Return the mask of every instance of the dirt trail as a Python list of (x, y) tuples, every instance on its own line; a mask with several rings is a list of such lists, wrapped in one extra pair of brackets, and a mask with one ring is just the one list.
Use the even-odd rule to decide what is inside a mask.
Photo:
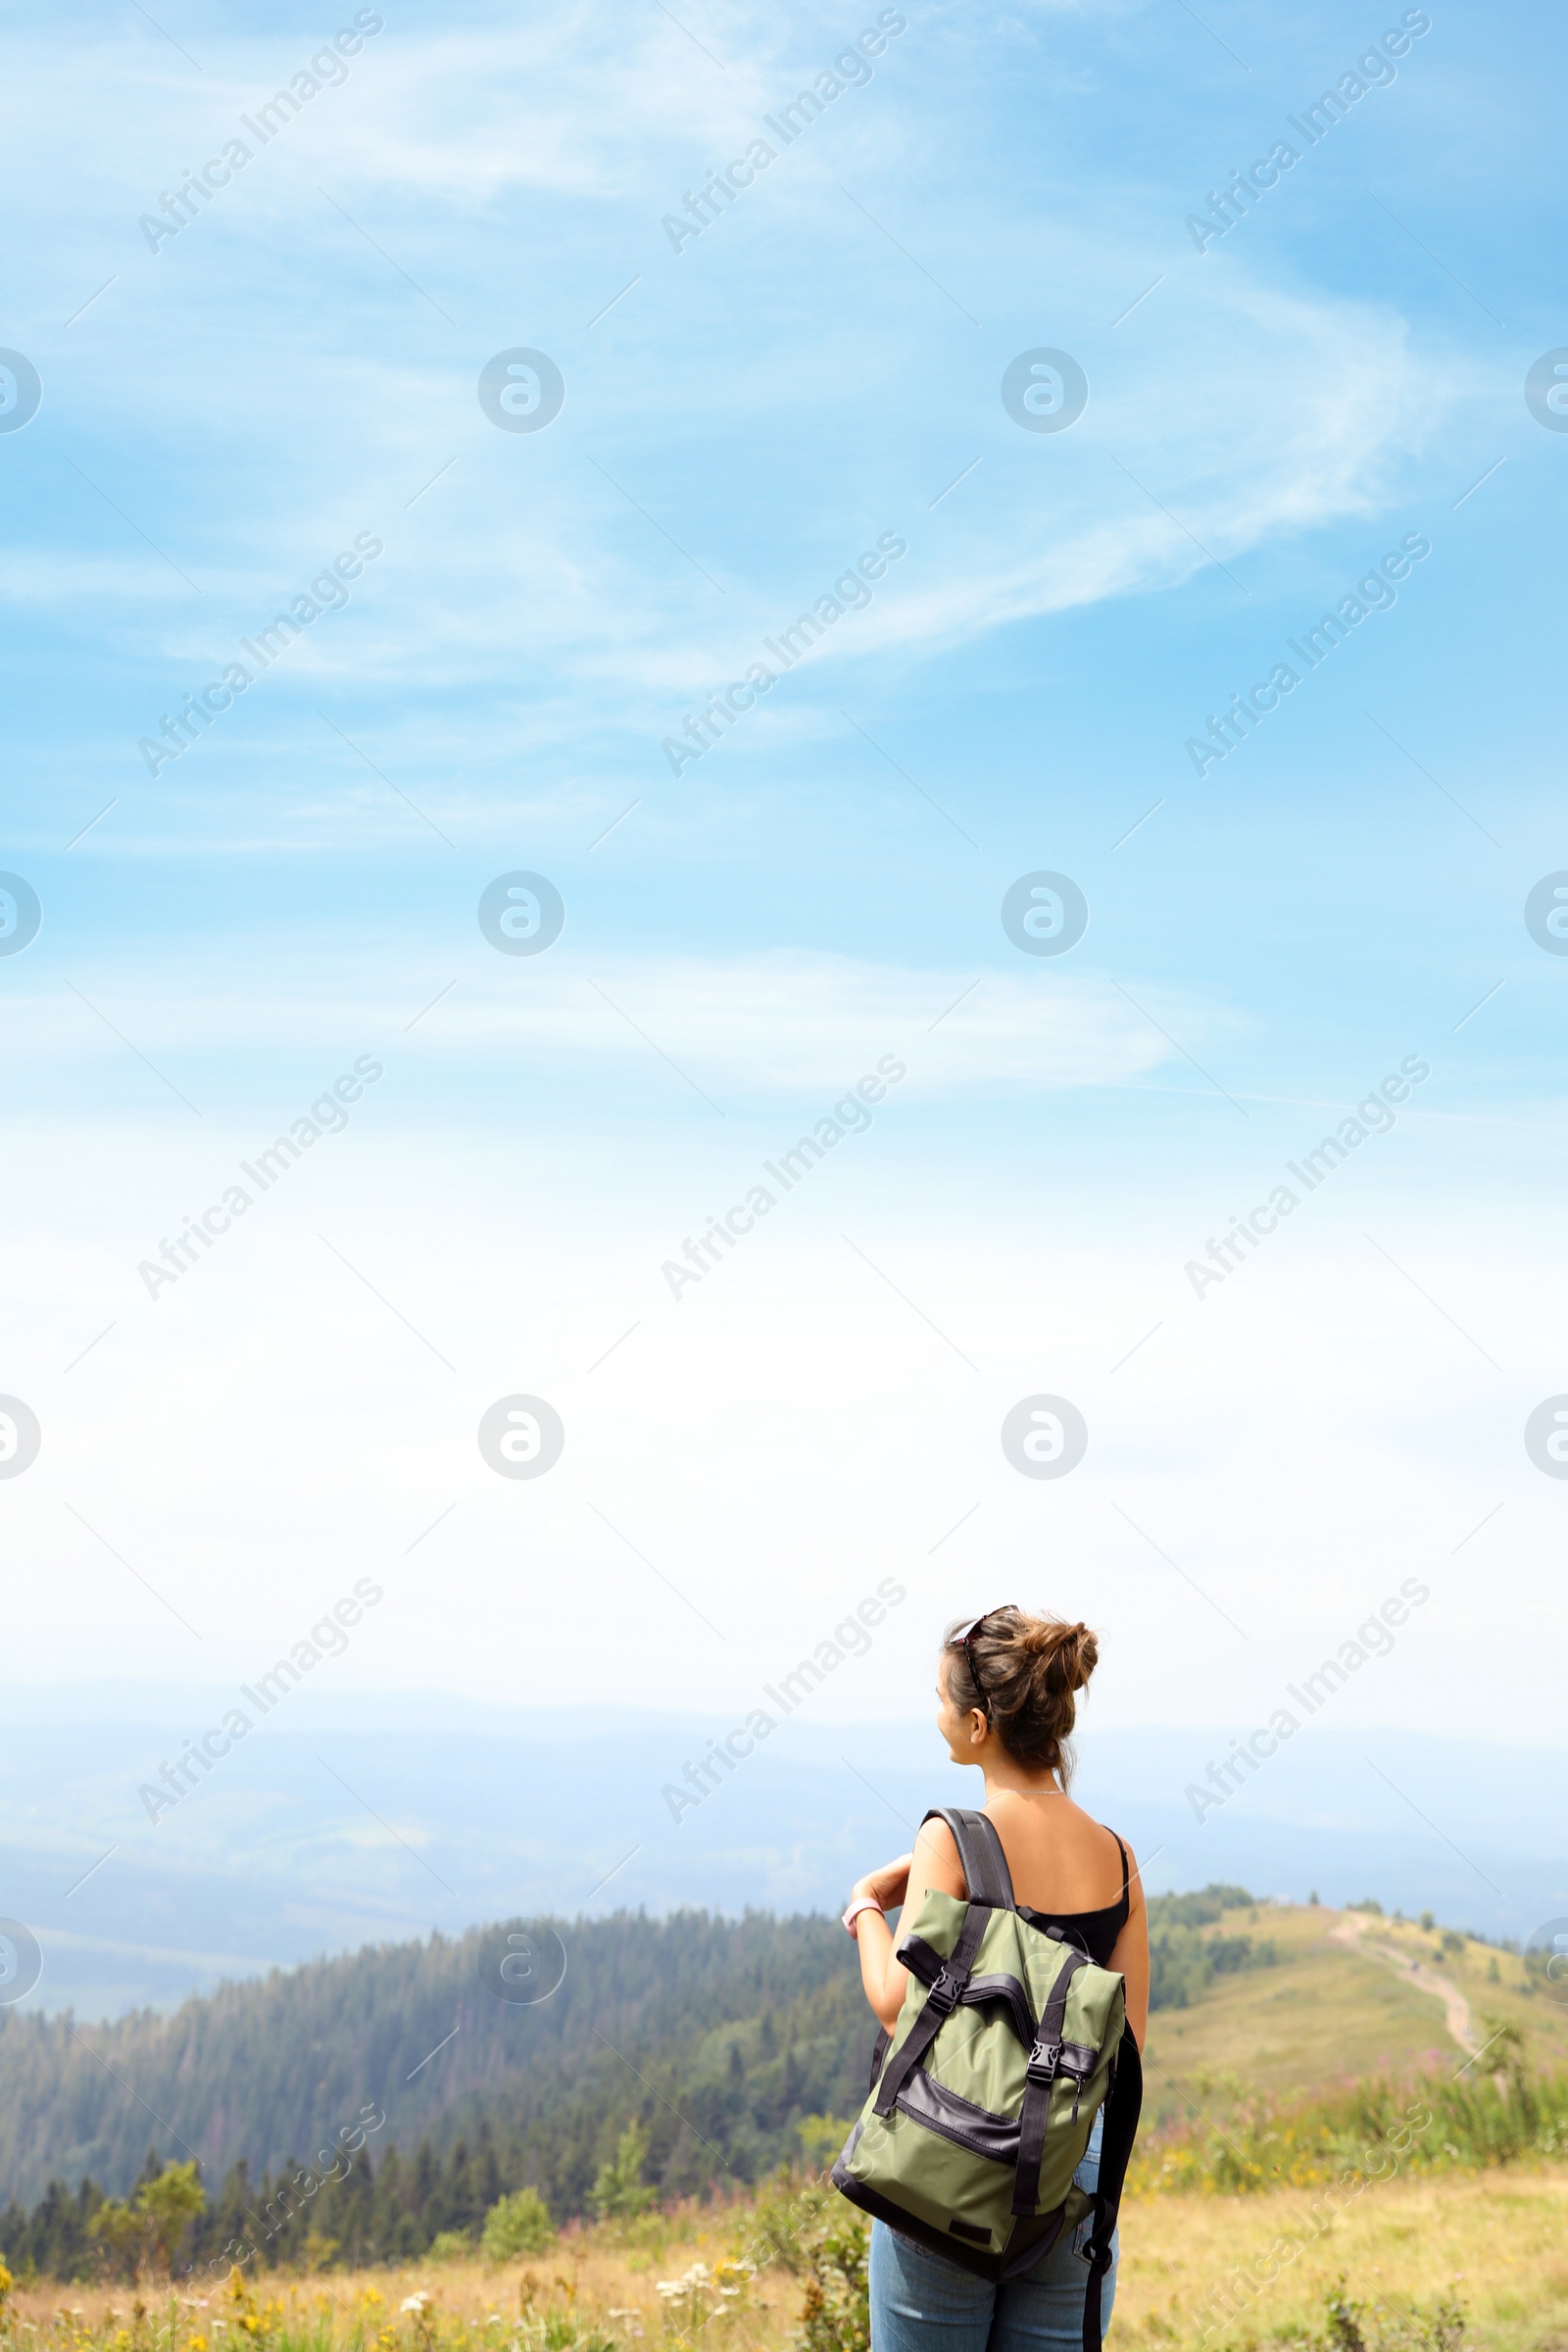
[(1474, 2057), (1482, 2045), (1474, 2032), (1468, 2000), (1453, 1981), (1421, 1962), (1413, 1962), (1396, 1948), (1371, 1940), (1366, 1932), (1373, 1922), (1368, 1914), (1348, 1911), (1328, 1932), (1331, 1939), (1394, 1967), (1405, 1981), (1442, 2001), (1448, 2033), (1468, 2057)]

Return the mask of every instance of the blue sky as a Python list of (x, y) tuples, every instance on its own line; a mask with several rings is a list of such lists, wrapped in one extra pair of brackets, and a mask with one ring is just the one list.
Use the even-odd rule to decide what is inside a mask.
[[(1561, 1486), (1526, 1458), (1524, 1418), (1568, 1378), (1549, 1310), (1560, 1248), (1562, 964), (1526, 932), (1526, 893), (1568, 861), (1555, 708), (1568, 440), (1526, 407), (1527, 370), (1565, 343), (1552, 91), (1561, 36), (1525, 10), (1138, 5), (905, 10), (873, 65), (678, 253), (662, 223), (880, 15), (586, 5), (540, 24), (388, 8), (345, 67), (156, 253), (137, 223), (354, 19), (81, 9), (22, 39), (7, 199), (20, 233), (1, 339), (39, 370), (39, 413), (1, 440), (9, 639), (0, 862), (38, 891), (44, 927), (0, 972), (9, 1071), (3, 1389), (39, 1416), (39, 1459), (0, 1489), (14, 1680), (248, 1680), (363, 1574), (385, 1578), (388, 1604), (322, 1679), (562, 1704), (733, 1705), (894, 1573), (916, 1604), (820, 1708), (866, 1719), (918, 1711), (939, 1622), (1006, 1597), (1050, 1602), (1105, 1627), (1107, 1723), (1241, 1721), (1414, 1574), (1434, 1591), (1420, 1629), (1347, 1696), (1348, 1717), (1559, 1744)], [(1398, 1113), (1240, 1268), (1198, 1298), (1183, 1267), (1404, 1059), (1431, 1065)], [(154, 1299), (136, 1268), (362, 1056), (384, 1073), (270, 1195)], [(678, 1298), (660, 1269), (884, 1056), (907, 1073), (798, 1190)], [(660, 745), (883, 537), (907, 551), (734, 729), (676, 777)], [(206, 732), (154, 777), (136, 747), (359, 538), (382, 551)], [(1230, 756), (1199, 774), (1184, 746), (1393, 550), (1431, 550)], [(1409, 46), (1242, 219), (1200, 252), (1186, 220), (1402, 22)], [(536, 1483), (495, 1479), (473, 1442), (484, 1407), (513, 1392), (550, 1398), (568, 1433), (561, 1465)], [(1087, 1459), (1061, 1482), (1020, 1479), (1000, 1450), (1003, 1414), (1029, 1394), (1067, 1395), (1089, 1422)], [(1092, 912), (1070, 955), (1021, 956), (998, 916), (1008, 884), (1042, 868), (1074, 877)], [(480, 891), (513, 869), (550, 876), (567, 920), (546, 955), (499, 956), (477, 928)], [(1072, 354), (1091, 391), (1069, 430), (1020, 430), (1000, 397), (1008, 363), (1040, 347)], [(566, 399), (546, 430), (497, 430), (476, 397), (485, 363), (516, 347), (552, 357)]]

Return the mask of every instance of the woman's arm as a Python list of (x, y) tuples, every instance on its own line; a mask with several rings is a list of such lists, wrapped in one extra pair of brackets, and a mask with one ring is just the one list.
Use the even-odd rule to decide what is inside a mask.
[(863, 1989), (879, 2024), (890, 2034), (895, 2031), (908, 1982), (908, 1973), (894, 1957), (893, 1934), (883, 1913), (905, 1903), (911, 1888), (918, 1892), (933, 1888), (963, 1898), (966, 1887), (955, 1841), (946, 1824), (936, 1820), (922, 1825), (912, 1852), (858, 1881), (853, 1890), (852, 1901), (867, 1895), (879, 1905), (879, 1911), (861, 1913), (855, 1923)]
[(1107, 1966), (1124, 1977), (1127, 2019), (1140, 2052), (1144, 2047), (1148, 2020), (1150, 1978), (1147, 1908), (1137, 1861), (1128, 1847), (1129, 1873), (1129, 1915), (1119, 1935)]
[(852, 1901), (870, 1896), (879, 1908), (860, 1913), (851, 1927), (858, 1944), (862, 1985), (868, 2002), (882, 2027), (891, 2034), (895, 2030), (907, 1981), (907, 1972), (893, 1959), (893, 1935), (884, 1913), (904, 1903), (911, 1856), (903, 1857), (858, 1880), (852, 1891)]

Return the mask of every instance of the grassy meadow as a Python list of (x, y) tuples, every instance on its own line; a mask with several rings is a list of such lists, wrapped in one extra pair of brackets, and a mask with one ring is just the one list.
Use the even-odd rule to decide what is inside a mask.
[[(1156, 2012), (1148, 2043), (1146, 2126), (1123, 2205), (1121, 2275), (1110, 2344), (1132, 2352), (1568, 2352), (1568, 2012), (1544, 1997), (1517, 1957), (1432, 1928), (1317, 1908), (1254, 1905), (1228, 1914), (1211, 1932), (1270, 1939), (1273, 1961), (1216, 1981), (1190, 2007)], [(752, 2190), (561, 2230), (545, 2251), (498, 2265), (457, 2237), (416, 2265), (373, 2272), (235, 2272), (227, 2281), (73, 2285), (19, 2278), (0, 2298), (0, 2343), (16, 2352), (630, 2352), (638, 2346), (743, 2352), (866, 2352), (860, 2219), (813, 2175), (798, 2171)]]
[(1440, 1975), (1465, 1998), (1477, 2043), (1501, 2023), (1524, 2034), (1536, 2065), (1568, 2064), (1568, 2010), (1533, 1992), (1521, 1957), (1438, 1928), (1317, 1907), (1257, 1905), (1232, 1911), (1208, 1933), (1264, 1936), (1277, 1947), (1278, 1964), (1229, 1976), (1192, 2008), (1159, 2010), (1151, 2017), (1145, 2063), (1145, 2126), (1161, 2124), (1199, 2104), (1210, 2110), (1257, 2097), (1287, 2100), (1377, 2075), (1423, 2075), (1458, 2065), (1470, 2052), (1448, 2033), (1444, 2000), (1422, 1986), (1422, 1979)]
[[(1134, 2352), (1176, 2352), (1204, 2343), (1237, 2347), (1324, 2346), (1327, 2352), (1355, 2352), (1327, 2314), (1342, 2278), (1368, 2352), (1444, 2352), (1441, 2306), (1458, 2306), (1465, 2342), (1484, 2352), (1563, 2352), (1568, 2345), (1568, 2166), (1380, 2182), (1336, 2216), (1313, 2212), (1310, 2194), (1277, 2191), (1251, 2196), (1143, 2193), (1123, 2207), (1121, 2277), (1110, 2343)], [(722, 2281), (726, 2263), (744, 2266), (756, 2237), (747, 2204), (658, 2217), (656, 2231), (606, 2224), (564, 2233), (549, 2257), (497, 2269), (469, 2260), (370, 2274), (249, 2281), (243, 2296), (113, 2288), (16, 2287), (4, 2330), (15, 2345), (69, 2352), (239, 2352), (248, 2341), (275, 2352), (603, 2352), (704, 2343), (720, 2352), (785, 2352), (802, 2337), (805, 2280), (777, 2263), (731, 2271), (735, 2291), (660, 2295), (659, 2281), (679, 2282), (699, 2263)]]

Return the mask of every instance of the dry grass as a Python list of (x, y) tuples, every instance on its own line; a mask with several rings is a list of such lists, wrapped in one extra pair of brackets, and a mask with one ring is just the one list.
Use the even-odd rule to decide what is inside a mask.
[(1352, 2298), (1372, 2305), (1380, 2296), (1396, 2309), (1455, 2294), (1467, 2309), (1467, 2335), (1495, 2352), (1539, 2352), (1539, 2347), (1568, 2345), (1568, 2167), (1545, 2170), (1441, 2176), (1372, 2184), (1335, 2213), (1304, 2191), (1272, 2192), (1253, 2199), (1152, 2196), (1123, 2206), (1123, 2260), (1114, 2330), (1124, 2343), (1192, 2345), (1212, 2326), (1218, 2342), (1227, 2309), (1237, 2314), (1222, 2341), (1236, 2350), (1321, 2334), (1323, 2299), (1343, 2274)]
[[(1228, 2352), (1322, 2338), (1324, 2298), (1343, 2274), (1354, 2300), (1397, 2312), (1453, 2293), (1467, 2307), (1469, 2339), (1483, 2352), (1568, 2352), (1568, 2167), (1389, 2180), (1331, 2213), (1300, 2191), (1233, 2198), (1162, 2194), (1124, 2206), (1121, 2278), (1109, 2352), (1189, 2352), (1203, 2342)], [(606, 2344), (657, 2347), (680, 2341), (656, 2282), (735, 2254), (747, 2234), (744, 2205), (661, 2216), (646, 2225), (566, 2231), (550, 2255), (496, 2270), (474, 2261), (294, 2280), (267, 2275), (254, 2282), (256, 2307), (280, 2306), (260, 2337), (280, 2352), (344, 2352), (357, 2341), (368, 2352), (470, 2352), (596, 2338)], [(182, 2293), (169, 2328), (164, 2300), (149, 2293), (147, 2317), (137, 2326), (128, 2289), (18, 2287), (10, 2305), (13, 2341), (29, 2352), (243, 2352), (243, 2329), (215, 2324), (225, 2312), (220, 2290), (202, 2304)], [(710, 2352), (786, 2352), (800, 2316), (801, 2281), (773, 2268), (759, 2275), (740, 2303), (701, 2331)], [(399, 2308), (419, 2293), (431, 2298), (423, 2314)]]
[[(548, 2254), (497, 2267), (477, 2260), (413, 2263), (407, 2267), (301, 2278), (267, 2272), (251, 2278), (241, 2304), (219, 2283), (205, 2289), (59, 2284), (45, 2281), (13, 2289), (6, 2317), (21, 2352), (32, 2344), (114, 2346), (117, 2340), (169, 2352), (247, 2352), (250, 2346), (296, 2352), (310, 2342), (385, 2351), (430, 2352), (430, 2342), (462, 2352), (505, 2347), (549, 2320), (564, 2324), (551, 2333), (599, 2333), (624, 2344), (660, 2344), (668, 2330), (659, 2280), (677, 2278), (697, 2262), (712, 2267), (734, 2254), (745, 2236), (749, 2203), (703, 2208), (695, 2205), (631, 2226), (567, 2229)], [(745, 2295), (746, 2341), (768, 2347), (785, 2343), (802, 2299), (799, 2281), (776, 2267), (754, 2278)], [(717, 2352), (736, 2330), (726, 2316), (702, 2331)], [(411, 2299), (426, 2297), (425, 2312), (409, 2313)]]

